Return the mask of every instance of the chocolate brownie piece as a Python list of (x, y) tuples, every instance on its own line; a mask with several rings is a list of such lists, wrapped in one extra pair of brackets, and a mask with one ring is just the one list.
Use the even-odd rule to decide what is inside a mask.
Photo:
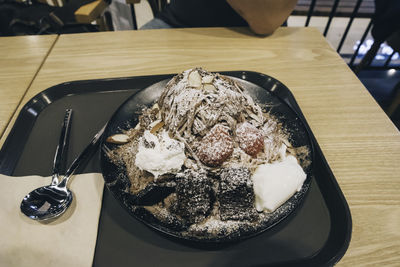
[(254, 206), (255, 197), (253, 188), (253, 184), (250, 171), (247, 168), (241, 167), (239, 168), (227, 168), (222, 171), (220, 175), (220, 183), (219, 190), (217, 194), (217, 197), (219, 201), (220, 220), (254, 220), (258, 216)]
[(204, 171), (198, 171), (198, 172), (188, 169), (182, 173), (178, 173), (176, 177), (177, 187), (176, 185), (177, 202), (176, 213), (186, 220), (191, 224), (200, 222), (204, 220), (208, 215), (212, 207), (212, 178), (207, 176)]

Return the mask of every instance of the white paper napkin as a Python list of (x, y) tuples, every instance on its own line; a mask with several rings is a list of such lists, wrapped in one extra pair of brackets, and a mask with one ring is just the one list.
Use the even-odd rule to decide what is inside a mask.
[(0, 266), (27, 266), (34, 267), (55, 266), (59, 267), (66, 266), (75, 266), (90, 267), (92, 264), (96, 242), (102, 199), (104, 183), (100, 173), (92, 173), (73, 176), (69, 182), (74, 199), (67, 211), (57, 219), (50, 222), (42, 222), (31, 220), (20, 212), (20, 203), (24, 196), (35, 188), (50, 184), (51, 177), (30, 176), (20, 177), (13, 177), (0, 175)]

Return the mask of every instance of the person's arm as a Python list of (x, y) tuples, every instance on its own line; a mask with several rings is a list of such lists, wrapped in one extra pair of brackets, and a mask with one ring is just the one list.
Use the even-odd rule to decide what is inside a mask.
[(253, 32), (257, 34), (264, 35), (272, 34), (289, 16), (293, 10), (298, 0), (227, 0), (228, 4), (240, 15), (246, 20)]

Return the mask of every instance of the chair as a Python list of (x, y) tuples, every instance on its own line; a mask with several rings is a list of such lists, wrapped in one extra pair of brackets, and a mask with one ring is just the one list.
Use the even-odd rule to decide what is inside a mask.
[(75, 18), (78, 23), (82, 23), (89, 24), (95, 21), (99, 26), (99, 31), (112, 31), (113, 29), (111, 21), (111, 17), (110, 13), (104, 11), (108, 5), (104, 0), (96, 0), (83, 6), (82, 6), (77, 10), (75, 12)]
[[(89, 2), (82, 5), (74, 12), (74, 16), (77, 23), (86, 24), (90, 24), (95, 21), (98, 26), (100, 31), (109, 30), (113, 30), (111, 21), (110, 14), (105, 11), (110, 1), (106, 0), (95, 0), (91, 2), (87, 0), (81, 0), (84, 2)], [(39, 2), (50, 5), (56, 7), (62, 7), (72, 2), (71, 1), (61, 0), (36, 0)], [(58, 18), (53, 18), (56, 20)]]
[[(154, 17), (158, 12), (159, 12), (163, 10), (167, 4), (167, 0), (147, 0), (149, 4), (152, 11)], [(133, 29), (136, 30), (138, 29), (136, 15), (135, 11), (134, 4), (140, 3), (141, 0), (126, 0), (126, 3), (130, 5), (131, 12), (133, 25)]]

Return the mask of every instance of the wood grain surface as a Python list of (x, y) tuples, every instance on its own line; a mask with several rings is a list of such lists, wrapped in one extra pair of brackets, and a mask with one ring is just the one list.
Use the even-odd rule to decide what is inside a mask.
[(1, 137), (18, 104), (28, 88), (30, 84), (40, 67), (51, 47), (58, 36), (53, 35), (51, 36), (35, 36), (13, 37), (0, 37), (0, 137)]
[(338, 266), (400, 266), (400, 136), (399, 132), (345, 63), (315, 28), (281, 28), (268, 38), (255, 36), (245, 29), (207, 28), (205, 29), (181, 29), (113, 32), (61, 35), (23, 100), (23, 104), (39, 92), (55, 84), (73, 80), (174, 73), (196, 66), (201, 66), (210, 71), (246, 70), (264, 73), (272, 76), (284, 83), (293, 92), (329, 163), (349, 204), (353, 220), (353, 231), (350, 247)]

